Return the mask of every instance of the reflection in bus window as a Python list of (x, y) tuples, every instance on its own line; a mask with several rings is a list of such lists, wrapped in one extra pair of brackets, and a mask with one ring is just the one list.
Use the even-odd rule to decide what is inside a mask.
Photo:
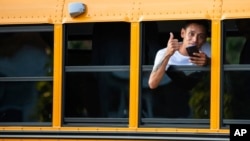
[[(0, 83), (0, 122), (40, 122), (51, 121), (51, 102), (50, 107), (45, 106), (45, 102), (40, 100), (44, 97), (45, 92), (47, 97), (52, 95), (52, 88), (51, 83), (43, 81), (21, 81), (20, 78), (27, 77), (35, 77), (50, 76), (52, 75), (51, 60), (51, 48), (49, 45), (41, 35), (40, 33), (36, 32), (20, 32), (16, 33), (1, 33), (1, 40), (0, 44), (1, 48), (0, 59), (0, 73), (3, 80)], [(40, 111), (47, 112), (44, 116)], [(8, 81), (4, 78), (14, 78)], [(48, 101), (52, 102), (50, 98)]]
[[(224, 40), (226, 41), (224, 44), (224, 64), (228, 64), (233, 67), (224, 71), (224, 102), (224, 119), (250, 119), (250, 115), (249, 112), (250, 108), (249, 104), (250, 100), (250, 94), (249, 96), (250, 90), (249, 86), (250, 84), (250, 68), (243, 66), (250, 63), (249, 59), (250, 47), (249, 41), (250, 33), (250, 27), (249, 29), (250, 19), (237, 19), (233, 20), (224, 20), (224, 34), (225, 32)], [(233, 64), (240, 64), (235, 67), (234, 68)]]

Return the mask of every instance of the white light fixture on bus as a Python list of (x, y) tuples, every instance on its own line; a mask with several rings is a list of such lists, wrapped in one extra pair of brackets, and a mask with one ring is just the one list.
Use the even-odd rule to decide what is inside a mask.
[(78, 16), (85, 12), (86, 7), (85, 4), (78, 2), (71, 2), (73, 3), (69, 3), (68, 6), (68, 11), (71, 17), (73, 17), (73, 18)]

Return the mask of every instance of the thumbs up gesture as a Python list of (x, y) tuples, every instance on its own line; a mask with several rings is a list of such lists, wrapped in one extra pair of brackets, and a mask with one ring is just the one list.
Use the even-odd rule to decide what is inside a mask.
[(176, 50), (178, 50), (180, 46), (180, 44), (178, 40), (179, 39), (174, 39), (174, 36), (172, 32), (170, 32), (170, 35), (167, 46), (167, 50), (166, 55), (168, 55), (172, 56)]

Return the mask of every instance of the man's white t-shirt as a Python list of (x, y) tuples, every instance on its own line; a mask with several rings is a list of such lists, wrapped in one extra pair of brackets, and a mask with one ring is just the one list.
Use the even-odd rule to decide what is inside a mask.
[[(180, 53), (179, 51), (175, 51), (175, 52), (170, 58), (167, 66), (166, 67), (166, 71), (170, 65), (196, 65), (194, 64), (189, 61), (190, 57), (189, 56), (185, 56), (181, 54)], [(163, 59), (164, 59), (164, 54), (165, 56), (166, 50), (168, 48), (164, 48), (160, 50), (159, 50), (156, 55), (154, 63), (154, 68), (153, 66), (154, 70), (157, 66), (159, 66), (160, 62), (161, 64)], [(199, 49), (203, 52), (209, 57), (211, 57), (211, 48), (209, 43), (206, 43)]]

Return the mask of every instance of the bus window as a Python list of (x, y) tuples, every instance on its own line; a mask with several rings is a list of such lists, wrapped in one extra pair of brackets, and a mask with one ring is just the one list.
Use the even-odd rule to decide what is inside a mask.
[[(185, 24), (185, 21), (151, 21), (147, 22), (142, 22), (142, 28), (141, 66), (142, 64), (141, 80), (140, 84), (141, 88), (141, 110), (142, 124), (146, 125), (155, 123), (156, 125), (160, 120), (150, 120), (147, 118), (153, 118), (162, 119), (166, 124), (185, 123), (198, 123), (199, 118), (202, 123), (208, 126), (209, 121), (210, 103), (210, 73), (209, 66), (205, 67), (191, 66), (181, 66), (174, 65), (170, 66), (163, 76), (157, 88), (150, 89), (148, 83), (149, 77), (152, 70), (157, 52), (161, 49), (165, 48), (167, 45), (170, 33), (171, 31), (173, 34), (175, 39), (178, 39), (178, 41), (182, 42), (181, 33), (182, 26)], [(207, 46), (208, 50), (208, 56), (210, 56), (210, 41), (209, 43), (210, 35), (210, 29), (208, 26), (208, 37), (204, 46), (208, 45)], [(208, 25), (210, 25), (210, 21), (206, 21)], [(174, 118), (178, 118), (178, 120), (173, 120)], [(184, 120), (188, 118), (192, 120)], [(161, 125), (164, 122), (160, 121)]]
[(64, 111), (65, 115), (65, 122), (75, 122), (71, 118), (128, 118), (128, 108), (129, 86), (130, 41), (130, 23), (120, 22), (101, 22), (97, 23), (89, 23), (67, 24), (65, 26), (66, 43), (65, 52), (65, 80), (64, 84), (65, 88), (64, 95), (65, 107)]
[(223, 59), (224, 73), (223, 77), (224, 81), (223, 101), (223, 118), (225, 124), (230, 124), (230, 119), (237, 120), (250, 120), (250, 114), (249, 112), (250, 108), (249, 104), (250, 100), (250, 89), (248, 84), (250, 84), (250, 69), (249, 65), (250, 61), (249, 55), (250, 51), (249, 41), (250, 33), (249, 23), (250, 25), (250, 19), (234, 19), (232, 20), (227, 20), (223, 21), (224, 36), (223, 39), (224, 43), (223, 44)]
[[(14, 122), (22, 122), (19, 124), (24, 124), (27, 122), (40, 122), (39, 123), (51, 122), (52, 118), (52, 74), (52, 62), (53, 46), (51, 41), (53, 41), (53, 26), (24, 26), (16, 26), (13, 28), (13, 26), (6, 26), (4, 27), (0, 27), (0, 47), (1, 45), (0, 52), (0, 124), (3, 123), (9, 122), (10, 124)], [(49, 32), (42, 31), (41, 33), (38, 29), (45, 29)], [(16, 29), (16, 31), (10, 30), (7, 29)]]

